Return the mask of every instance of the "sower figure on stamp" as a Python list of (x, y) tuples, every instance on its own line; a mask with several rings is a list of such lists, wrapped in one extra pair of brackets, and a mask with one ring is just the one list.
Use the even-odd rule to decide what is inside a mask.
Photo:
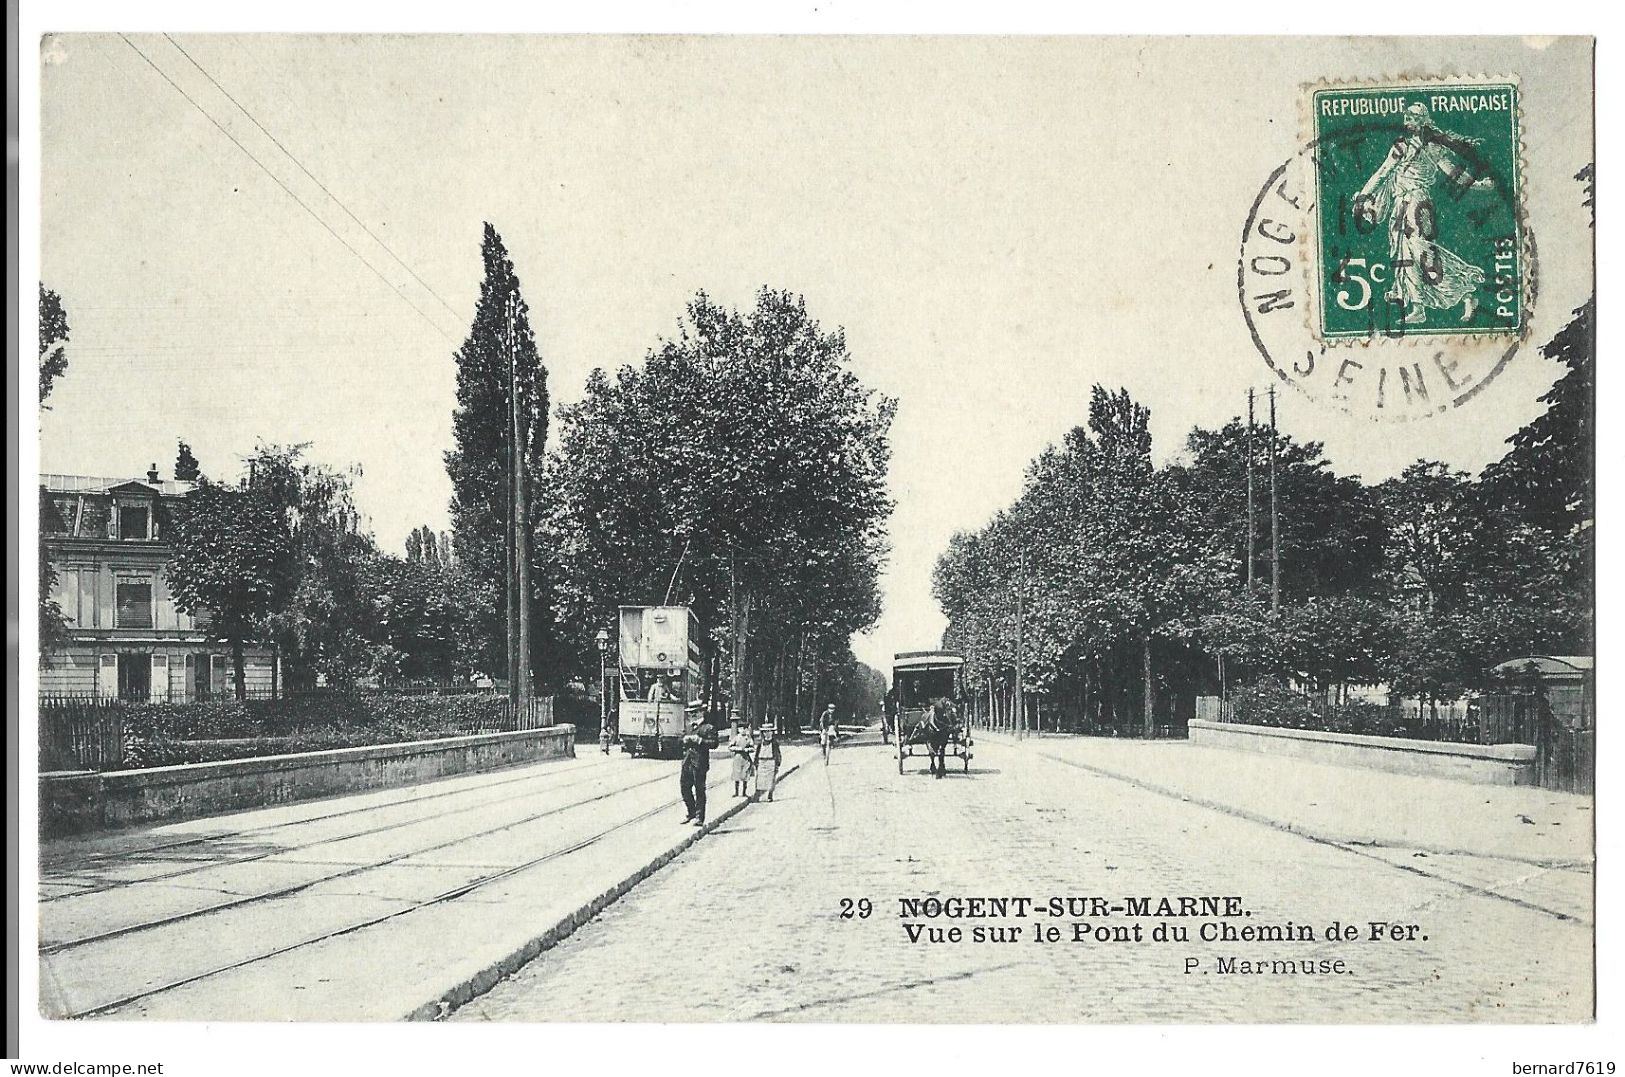
[(1461, 184), (1469, 166), (1450, 150), (1450, 144), (1473, 145), (1476, 140), (1445, 134), (1433, 122), (1426, 106), (1418, 102), (1407, 107), (1404, 114), (1405, 134), (1396, 141), (1387, 157), (1354, 198), (1355, 215), (1372, 224), (1386, 225), (1393, 285), (1386, 298), (1405, 308), (1404, 323), (1410, 325), (1425, 323), (1428, 308), (1443, 310), (1462, 304), (1461, 323), (1470, 322), (1478, 306), (1477, 290), (1486, 282), (1486, 270), (1470, 263), (1437, 242), (1438, 216), (1434, 189), (1442, 183), (1470, 189), (1488, 189), (1494, 181), (1486, 175)]
[(681, 772), (681, 793), (688, 811), (684, 823), (704, 824), (706, 804), (706, 787), (711, 749), (718, 745), (718, 737), (715, 728), (705, 719), (704, 710), (698, 706), (694, 706), (691, 727), (682, 739), (683, 757)]

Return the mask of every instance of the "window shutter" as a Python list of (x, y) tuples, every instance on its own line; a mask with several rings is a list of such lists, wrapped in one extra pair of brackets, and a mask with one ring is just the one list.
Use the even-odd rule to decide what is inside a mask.
[(169, 660), (167, 654), (155, 653), (151, 657), (151, 674), (149, 692), (149, 701), (154, 702), (169, 702)]
[(99, 666), (97, 682), (99, 696), (103, 698), (116, 698), (118, 694), (118, 667), (116, 654), (101, 654), (99, 658)]

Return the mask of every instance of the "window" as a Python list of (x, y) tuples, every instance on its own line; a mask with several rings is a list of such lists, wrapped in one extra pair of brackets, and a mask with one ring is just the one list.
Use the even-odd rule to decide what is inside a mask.
[(148, 506), (121, 505), (118, 510), (119, 518), (120, 538), (127, 541), (134, 540), (150, 540), (150, 527), (149, 510)]
[(116, 584), (116, 613), (115, 628), (153, 628), (152, 583), (150, 578), (120, 577)]
[(117, 657), (117, 694), (119, 699), (134, 702), (145, 702), (150, 700), (152, 695), (152, 674), (153, 662), (152, 655), (144, 653), (120, 653)]

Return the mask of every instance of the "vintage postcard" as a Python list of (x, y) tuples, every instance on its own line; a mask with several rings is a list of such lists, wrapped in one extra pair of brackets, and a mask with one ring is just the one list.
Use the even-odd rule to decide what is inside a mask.
[(208, 1022), (367, 1023), (1589, 1025), (1597, 1018), (1593, 40), (1586, 38), (545, 36), (66, 32), (39, 39), (39, 462), (22, 515), (37, 522), (37, 873), (28, 997), (50, 1029)]

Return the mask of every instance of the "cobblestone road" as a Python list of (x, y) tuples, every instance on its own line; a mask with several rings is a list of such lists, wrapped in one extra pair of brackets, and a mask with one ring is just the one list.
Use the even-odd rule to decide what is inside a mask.
[[(1549, 872), (1473, 858), (1435, 874), (1429, 855), (1331, 845), (1085, 771), (1024, 747), (981, 741), (972, 773), (933, 781), (917, 762), (901, 777), (888, 750), (871, 741), (841, 748), (828, 768), (810, 762), (782, 786), (776, 803), (755, 805), (542, 957), (452, 1015), (452, 1020), (996, 1022), (1536, 1022), (1588, 1020), (1592, 1009), (1590, 872), (1581, 870), (1555, 884)], [(1136, 896), (1237, 895), (1250, 913), (1227, 926), (1307, 925), (1315, 942), (1204, 942), (1197, 936), (1204, 918), (1165, 920), (1190, 932), (1191, 942), (1149, 942), (1156, 917), (1138, 921), (1146, 942), (1071, 941), (1074, 919), (916, 920), (933, 928), (1018, 927), (1015, 942), (909, 942), (898, 899), (925, 896), (1102, 896), (1115, 905)], [(1345, 961), (1342, 974), (1256, 974), (1220, 971), (1219, 959)], [(1327, 942), (1324, 929), (1336, 920), (1369, 934), (1368, 921), (1418, 925), (1414, 939)], [(872, 917), (843, 919), (844, 899), (873, 901)], [(1133, 930), (1135, 920), (1115, 914), (1093, 924)], [(1061, 942), (1035, 941), (1040, 926), (1058, 927)]]

